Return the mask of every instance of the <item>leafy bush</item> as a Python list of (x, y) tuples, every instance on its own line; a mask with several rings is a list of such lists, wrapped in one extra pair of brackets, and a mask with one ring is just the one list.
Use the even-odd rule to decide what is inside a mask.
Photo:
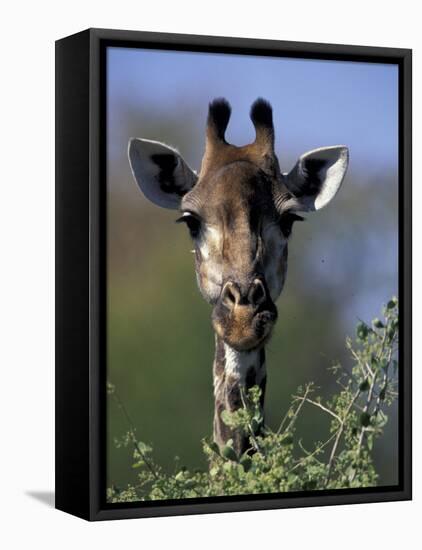
[[(243, 431), (249, 436), (250, 449), (241, 456), (237, 456), (230, 440), (221, 451), (213, 441), (203, 440), (203, 449), (209, 464), (209, 471), (189, 471), (181, 466), (176, 457), (174, 474), (167, 473), (154, 461), (152, 447), (137, 439), (136, 430), (113, 385), (108, 385), (109, 395), (114, 398), (128, 421), (129, 429), (123, 438), (115, 442), (117, 446), (131, 447), (133, 451), (133, 468), (138, 470), (138, 483), (122, 488), (111, 486), (107, 495), (109, 502), (123, 502), (164, 499), (170, 499), (328, 489), (350, 488), (375, 486), (378, 477), (373, 464), (372, 453), (374, 440), (381, 436), (387, 420), (385, 410), (397, 397), (398, 301), (393, 297), (383, 310), (383, 320), (373, 319), (371, 326), (361, 321), (357, 326), (355, 339), (347, 338), (346, 345), (351, 355), (352, 365), (350, 370), (338, 363), (330, 368), (336, 377), (338, 392), (325, 402), (316, 395), (317, 389), (313, 382), (299, 389), (278, 429), (274, 430), (264, 424), (259, 402), (260, 390), (256, 385), (243, 398), (243, 407), (234, 413), (224, 412), (222, 418), (227, 425)], [(311, 450), (306, 450), (296, 432), (296, 422), (305, 404), (330, 417), (330, 428), (325, 440), (316, 442)]]

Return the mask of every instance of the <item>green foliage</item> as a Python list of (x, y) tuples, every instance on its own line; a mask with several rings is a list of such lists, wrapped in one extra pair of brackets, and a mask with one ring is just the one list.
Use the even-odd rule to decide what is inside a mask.
[[(107, 498), (111, 502), (122, 502), (262, 493), (272, 493), (376, 486), (377, 477), (372, 458), (373, 442), (381, 436), (387, 421), (385, 410), (397, 397), (398, 300), (394, 297), (383, 310), (383, 320), (374, 319), (371, 325), (361, 322), (357, 326), (355, 339), (347, 338), (346, 345), (352, 360), (351, 370), (339, 364), (333, 365), (330, 369), (336, 377), (338, 392), (325, 402), (316, 395), (317, 388), (312, 382), (299, 389), (277, 431), (265, 425), (260, 406), (260, 389), (254, 386), (243, 398), (243, 407), (233, 413), (223, 412), (222, 419), (228, 426), (242, 431), (249, 436), (250, 449), (238, 457), (230, 439), (221, 450), (213, 441), (203, 440), (203, 451), (209, 465), (208, 471), (190, 471), (180, 465), (177, 457), (173, 473), (165, 472), (153, 459), (152, 448), (139, 440), (129, 417), (113, 386), (108, 386), (109, 395), (114, 398), (126, 417), (130, 429), (121, 439), (114, 441), (117, 447), (131, 447), (133, 451), (133, 467), (138, 472), (137, 483), (123, 488), (109, 486)], [(324, 441), (315, 442), (312, 449), (305, 449), (296, 431), (297, 418), (304, 412), (304, 407), (313, 407), (315, 411), (330, 418), (329, 432)]]

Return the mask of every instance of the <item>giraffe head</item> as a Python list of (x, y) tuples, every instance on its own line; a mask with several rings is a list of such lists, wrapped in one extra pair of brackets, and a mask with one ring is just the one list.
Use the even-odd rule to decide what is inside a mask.
[(348, 165), (348, 149), (343, 146), (324, 147), (303, 154), (289, 173), (281, 173), (277, 157), (274, 151), (274, 132), (271, 106), (263, 99), (256, 100), (252, 106), (250, 116), (256, 130), (256, 139), (252, 144), (236, 147), (224, 139), (232, 108), (225, 99), (217, 99), (210, 104), (207, 125), (205, 150), (199, 174), (192, 170), (175, 149), (156, 141), (134, 138), (129, 142), (129, 159), (135, 180), (146, 197), (158, 206), (179, 210), (181, 214), (177, 221), (186, 224), (194, 244), (196, 274), (199, 288), (203, 296), (213, 307), (212, 319), (214, 330), (226, 344), (238, 351), (257, 349), (263, 345), (270, 335), (277, 318), (276, 300), (282, 291), (287, 271), (288, 242), (294, 221), (303, 219), (298, 213), (318, 210), (332, 200), (342, 183)]

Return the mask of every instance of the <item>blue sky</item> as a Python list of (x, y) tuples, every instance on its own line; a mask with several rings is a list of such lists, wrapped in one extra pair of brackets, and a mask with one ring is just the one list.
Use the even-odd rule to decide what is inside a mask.
[(280, 58), (271, 58), (237, 55), (160, 51), (123, 48), (108, 48), (109, 81), (108, 85), (109, 98), (113, 105), (131, 104), (143, 109), (159, 109), (162, 114), (188, 109), (193, 102), (197, 107), (198, 123), (202, 124), (206, 117), (208, 103), (215, 97), (224, 96), (232, 103), (233, 111), (227, 135), (229, 141), (239, 145), (253, 140), (253, 129), (248, 117), (250, 105), (260, 95), (272, 102), (276, 132), (276, 149), (280, 156), (296, 157), (305, 150), (332, 144), (345, 144), (349, 146), (354, 168), (372, 171), (388, 168), (396, 168), (397, 160), (398, 120), (398, 70), (396, 65)]

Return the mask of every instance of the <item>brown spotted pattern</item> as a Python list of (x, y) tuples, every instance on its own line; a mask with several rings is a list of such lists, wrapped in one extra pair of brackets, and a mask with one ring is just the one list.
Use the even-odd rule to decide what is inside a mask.
[(225, 134), (231, 111), (228, 102), (221, 98), (210, 103), (206, 132), (206, 143), (200, 171), (197, 175), (174, 149), (150, 140), (131, 139), (128, 152), (134, 177), (147, 198), (165, 208), (179, 208), (182, 214), (178, 221), (187, 224), (193, 240), (197, 282), (202, 295), (212, 306), (212, 323), (215, 333), (216, 347), (213, 371), (215, 400), (214, 439), (221, 446), (232, 438), (236, 452), (243, 453), (248, 447), (247, 438), (227, 427), (221, 420), (222, 410), (234, 411), (242, 405), (242, 392), (256, 384), (262, 389), (261, 404), (263, 408), (266, 382), (264, 346), (270, 337), (277, 318), (276, 300), (282, 291), (287, 272), (288, 242), (294, 221), (302, 219), (295, 212), (317, 210), (329, 202), (341, 184), (348, 163), (348, 150), (343, 145), (314, 150), (301, 156), (290, 174), (282, 174), (274, 148), (274, 132), (271, 106), (261, 98), (252, 105), (250, 116), (255, 128), (256, 136), (254, 143), (239, 147), (226, 143)]
[[(232, 438), (237, 453), (244, 452), (248, 445), (247, 437), (234, 432), (221, 421), (222, 410), (234, 411), (242, 405), (240, 393), (258, 383), (262, 390), (262, 406), (264, 401), (266, 379), (264, 345), (270, 336), (277, 317), (275, 302), (283, 288), (287, 267), (287, 242), (293, 220), (286, 219), (290, 212), (279, 207), (289, 195), (282, 183), (283, 179), (273, 147), (274, 139), (270, 106), (259, 102), (260, 116), (250, 115), (256, 127), (256, 141), (240, 148), (225, 142), (224, 133), (228, 120), (227, 112), (214, 113), (211, 105), (207, 131), (206, 150), (196, 184), (182, 199), (181, 210), (199, 221), (199, 229), (194, 238), (195, 267), (198, 285), (204, 298), (213, 305), (212, 322), (216, 337), (216, 351), (214, 363), (214, 388), (215, 398), (214, 439), (220, 446)], [(258, 279), (260, 286), (261, 300), (258, 304), (250, 300), (251, 287)], [(224, 291), (228, 285), (231, 290), (227, 296)], [(233, 292), (237, 294), (234, 298), (229, 296)]]
[(261, 405), (263, 407), (266, 383), (265, 354), (263, 347), (259, 351), (247, 352), (236, 352), (230, 348), (216, 335), (216, 352), (213, 367), (215, 404), (214, 419), (214, 440), (222, 448), (231, 438), (235, 451), (239, 456), (250, 449), (249, 439), (243, 434), (233, 430), (224, 423), (221, 417), (221, 413), (226, 410), (232, 412), (236, 410), (243, 405), (241, 392), (245, 392), (254, 385), (258, 385), (262, 390)]

